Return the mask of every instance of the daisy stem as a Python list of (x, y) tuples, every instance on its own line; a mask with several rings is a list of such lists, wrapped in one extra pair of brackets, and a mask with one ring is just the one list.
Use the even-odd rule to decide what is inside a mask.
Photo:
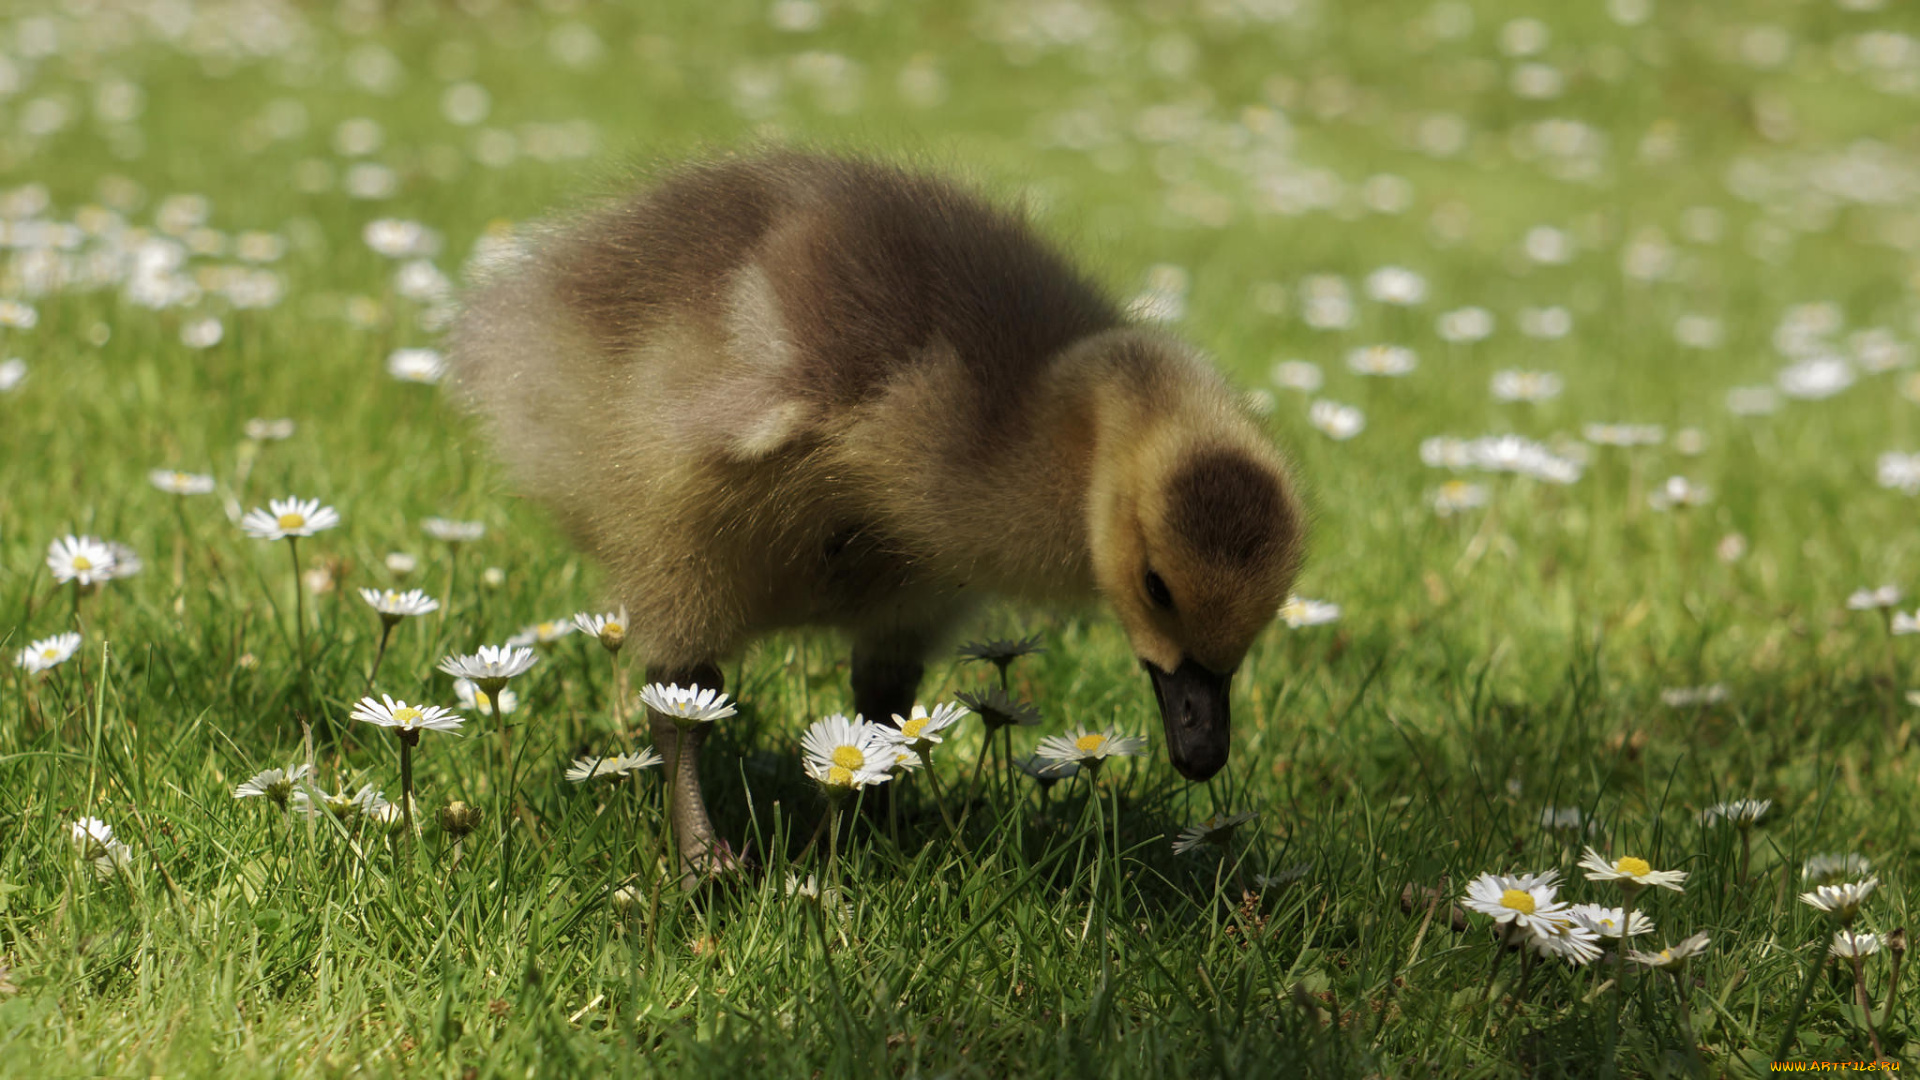
[(1698, 1042), (1691, 1020), (1688, 1000), (1690, 988), (1679, 970), (1674, 970), (1672, 974), (1682, 1032), (1687, 1041), (1688, 1057), (1699, 1063), (1699, 1052)]
[(992, 745), (994, 736), (997, 732), (990, 728), (985, 734), (980, 752), (969, 788), (963, 820), (970, 813), (972, 804), (979, 794), (979, 788), (985, 761)]
[(1873, 1021), (1871, 1005), (1864, 980), (1863, 958), (1855, 955), (1851, 960), (1855, 983), (1855, 998), (1862, 1017), (1862, 1022), (1867, 1029), (1875, 1061), (1880, 1061), (1884, 1056)]
[(184, 511), (185, 496), (177, 496), (172, 500), (178, 529), (173, 564), (173, 582), (177, 596), (184, 596), (184, 573), (189, 530)]
[(510, 739), (500, 709), (498, 700), (503, 687), (497, 686), (489, 693), (484, 692), (491, 718), (500, 729), (501, 764), (494, 777), (493, 796), (496, 817), (501, 833), (501, 881), (502, 903), (506, 903), (507, 886), (510, 872), (511, 847), (510, 843), (511, 825), (508, 817), (509, 807), (505, 773), (512, 768)]
[(375, 660), (370, 671), (366, 686), (365, 694), (371, 694), (386, 651), (388, 646), (391, 632), (395, 625), (394, 621), (383, 616), (383, 624), (382, 633), (377, 650)]
[(411, 868), (413, 851), (415, 842), (415, 831), (413, 818), (412, 781), (412, 746), (403, 735), (400, 741), (400, 762), (402, 789), (401, 807), (408, 854), (407, 865)]
[(1741, 860), (1738, 881), (1742, 887), (1748, 883), (1751, 857), (1751, 825), (1741, 827), (1740, 833), (1742, 848)]
[(1905, 949), (1891, 949), (1891, 967), (1886, 994), (1886, 999), (1879, 1027), (1884, 1028), (1891, 1025), (1893, 1013), (1900, 977), (1903, 956)]
[(304, 594), (297, 548), (297, 536), (287, 536), (293, 573), (296, 607), (296, 634), (298, 660), (303, 679), (306, 675), (307, 652), (306, 641), (306, 629), (304, 615)]
[(1773, 1055), (1773, 1060), (1785, 1060), (1794, 1042), (1798, 1024), (1814, 987), (1827, 964), (1828, 954), (1823, 942), (1817, 962), (1810, 968), (1791, 1009), (1784, 1029)]

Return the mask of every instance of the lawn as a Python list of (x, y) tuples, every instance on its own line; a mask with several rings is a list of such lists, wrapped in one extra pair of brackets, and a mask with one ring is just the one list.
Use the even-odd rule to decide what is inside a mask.
[[(1899, 0), (1613, 0), (1575, 5), (1327, 0), (795, 0), (662, 4), (69, 0), (0, 14), (0, 1075), (387, 1075), (1758, 1076), (1770, 1063), (1910, 1058), (1916, 980), (1900, 980), (1917, 823), (1920, 595), (1920, 10)], [(996, 667), (949, 650), (928, 666), (927, 707), (1002, 685), (1042, 718), (990, 743), (968, 714), (878, 813), (830, 802), (802, 768), (801, 733), (851, 705), (845, 643), (823, 633), (768, 637), (724, 665), (738, 712), (715, 723), (704, 766), (708, 804), (750, 868), (690, 894), (669, 880), (659, 768), (573, 783), (571, 762), (644, 748), (632, 673), (586, 632), (533, 643), (537, 664), (513, 679), (507, 763), (491, 710), (461, 705), (439, 661), (608, 604), (598, 573), (512, 485), (435, 379), (440, 342), (471, 270), (549, 216), (628, 189), (666, 162), (780, 143), (870, 153), (952, 173), (1015, 203), (1135, 310), (1208, 350), (1294, 461), (1312, 513), (1312, 549), (1297, 591), (1235, 678), (1233, 760), (1211, 783), (1188, 785), (1167, 765), (1151, 691), (1115, 622), (1101, 611), (989, 610), (969, 639), (1035, 638), (1042, 650)], [(427, 731), (409, 757), (419, 821), (400, 821), (401, 741), (350, 716), (368, 689), (464, 716), (464, 737)], [(1077, 725), (1148, 737), (1144, 752), (1063, 780), (1010, 763)], [(243, 515), (284, 497), (316, 498), (340, 520), (294, 543), (250, 534)], [(440, 607), (387, 626), (359, 589), (423, 589)], [(289, 800), (234, 795), (263, 769), (311, 768)], [(1589, 921), (1651, 920), (1624, 944), (1559, 905), (1630, 907)], [(1182, 829), (1249, 812), (1221, 841), (1175, 852)]]

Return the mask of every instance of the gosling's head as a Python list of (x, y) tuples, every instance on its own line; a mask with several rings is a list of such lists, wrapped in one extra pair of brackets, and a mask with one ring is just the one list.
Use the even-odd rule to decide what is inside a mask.
[(1142, 331), (1125, 331), (1091, 343), (1106, 358), (1108, 375), (1100, 384), (1088, 508), (1090, 545), (1097, 584), (1113, 606), (1154, 686), (1173, 766), (1190, 780), (1206, 780), (1225, 766), (1230, 748), (1229, 684), (1237, 667), (1290, 592), (1302, 556), (1302, 516), (1285, 464), (1216, 373), (1176, 341)]

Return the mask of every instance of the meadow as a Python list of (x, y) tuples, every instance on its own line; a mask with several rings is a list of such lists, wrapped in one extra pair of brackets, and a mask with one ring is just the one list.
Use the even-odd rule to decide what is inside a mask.
[[(1901, 973), (1920, 805), (1920, 532), (1920, 10), (1899, 0), (1609, 0), (1573, 5), (1406, 0), (793, 0), (625, 5), (494, 0), (72, 0), (7, 5), (0, 22), (0, 1075), (896, 1075), (1755, 1076), (1778, 1062), (1907, 1060), (1920, 996)], [(1210, 784), (1185, 784), (1166, 763), (1153, 697), (1117, 626), (1099, 611), (990, 610), (968, 636), (1040, 646), (998, 666), (951, 650), (929, 666), (927, 708), (1002, 686), (1040, 718), (989, 743), (979, 716), (962, 717), (877, 814), (830, 802), (802, 764), (801, 733), (851, 706), (844, 642), (813, 633), (768, 638), (724, 666), (736, 713), (715, 721), (704, 765), (709, 807), (749, 867), (686, 893), (665, 864), (660, 769), (569, 781), (575, 760), (642, 751), (641, 679), (588, 632), (537, 631), (610, 606), (596, 572), (510, 484), (475, 427), (434, 383), (462, 282), (553, 214), (624, 190), (675, 159), (785, 143), (870, 153), (959, 174), (1028, 213), (1135, 311), (1207, 349), (1292, 457), (1312, 511), (1312, 549), (1298, 591), (1236, 676), (1234, 758)], [(534, 657), (505, 720), (461, 700), (440, 662), (530, 632)], [(400, 739), (351, 716), (368, 692), (452, 710), (462, 734), (425, 731), (408, 759), (417, 820), (403, 820)], [(1147, 738), (1144, 751), (1062, 779), (1035, 766), (1040, 740), (1082, 727)], [(386, 623), (361, 590), (422, 590), (438, 608)], [(235, 791), (272, 768), (308, 771), (269, 795)], [(1252, 814), (1183, 851), (1182, 831)]]

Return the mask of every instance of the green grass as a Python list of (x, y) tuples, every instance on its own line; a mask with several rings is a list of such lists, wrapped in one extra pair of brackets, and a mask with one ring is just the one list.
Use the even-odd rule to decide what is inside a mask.
[[(1832, 928), (1796, 898), (1809, 854), (1860, 851), (1882, 879), (1860, 923), (1883, 933), (1907, 922), (1916, 819), (1912, 646), (1844, 603), (1856, 587), (1920, 583), (1913, 498), (1875, 485), (1877, 455), (1920, 448), (1908, 371), (1866, 375), (1837, 397), (1735, 417), (1725, 393), (1775, 378), (1774, 331), (1792, 305), (1831, 300), (1854, 330), (1920, 337), (1914, 44), (1877, 75), (1859, 56), (1920, 23), (1905, 4), (1865, 13), (1813, 1), (1667, 2), (1634, 27), (1592, 5), (1062, 4), (1016, 34), (1025, 4), (829, 3), (816, 31), (780, 32), (763, 5), (438, 5), (281, 9), (284, 38), (209, 10), (167, 41), (149, 21), (83, 5), (9, 8), (0, 36), (22, 84), (0, 104), (0, 189), (42, 184), (55, 221), (137, 183), (126, 220), (148, 229), (167, 195), (206, 195), (213, 229), (282, 235), (285, 299), (267, 310), (137, 307), (114, 285), (45, 291), (16, 241), (0, 292), (33, 304), (39, 323), (0, 339), (31, 373), (0, 400), (0, 637), (9, 651), (80, 624), (83, 651), (44, 678), (0, 673), (0, 966), (0, 1074), (499, 1076), (585, 1074), (1263, 1076), (1749, 1075), (1772, 1058), (1807, 987), (1789, 1058), (1860, 1061), (1872, 1053), (1845, 971), (1808, 979)], [(1182, 332), (1278, 401), (1271, 423), (1311, 495), (1315, 542), (1299, 591), (1344, 606), (1336, 625), (1264, 634), (1236, 681), (1234, 760), (1209, 786), (1184, 785), (1164, 762), (1150, 693), (1114, 623), (1097, 612), (992, 611), (978, 636), (1039, 632), (1048, 650), (1012, 671), (1051, 734), (1079, 722), (1153, 734), (1149, 755), (1044, 793), (1023, 776), (962, 807), (981, 737), (971, 720), (933, 761), (945, 802), (917, 775), (898, 791), (897, 843), (884, 816), (854, 824), (835, 845), (846, 910), (786, 896), (786, 874), (827, 873), (809, 839), (826, 808), (799, 769), (797, 737), (812, 718), (850, 707), (844, 643), (813, 634), (768, 638), (725, 665), (742, 713), (718, 726), (704, 765), (721, 832), (751, 845), (756, 871), (712, 894), (648, 896), (661, 845), (658, 779), (582, 790), (561, 779), (574, 754), (619, 749), (606, 655), (576, 635), (516, 684), (523, 824), (507, 867), (492, 818), (458, 850), (431, 824), (411, 865), (399, 837), (340, 830), (229, 796), (235, 782), (312, 754), (325, 784), (400, 789), (392, 741), (368, 727), (339, 742), (380, 633), (354, 587), (398, 584), (383, 558), (405, 550), (446, 611), (399, 627), (379, 681), (388, 694), (453, 703), (436, 659), (602, 601), (597, 581), (435, 391), (386, 377), (389, 351), (436, 340), (359, 234), (377, 216), (419, 219), (445, 236), (437, 264), (451, 276), (493, 222), (524, 222), (620, 188), (658, 162), (763, 139), (859, 148), (966, 173), (1034, 214), (1123, 297), (1164, 262), (1191, 275)], [(1586, 843), (1690, 872), (1685, 893), (1647, 897), (1657, 943), (1709, 931), (1713, 949), (1688, 969), (1689, 1037), (1670, 980), (1595, 966), (1505, 964), (1482, 1002), (1494, 950), (1480, 915), (1456, 930), (1450, 906), (1477, 873), (1559, 869), (1569, 900), (1615, 900), (1574, 867)], [(1488, 509), (1437, 517), (1422, 439), (1507, 432), (1564, 441), (1605, 420), (1699, 429), (1704, 450), (1600, 448), (1572, 486), (1487, 474)], [(334, 585), (307, 600), (310, 675), (297, 663), (287, 552), (241, 535), (220, 508), (292, 493), (323, 498), (345, 521), (300, 548)], [(426, 819), (452, 798), (490, 806), (491, 728), (427, 736), (414, 764)], [(132, 544), (147, 568), (80, 601), (48, 579), (46, 544), (72, 530)], [(378, 202), (348, 198), (333, 132), (351, 117), (376, 118), (397, 190)], [(1272, 361), (1318, 362), (1328, 398), (1363, 408), (1366, 432), (1334, 443), (1307, 423), (1307, 398), (1266, 383)], [(1552, 101), (1514, 95), (1502, 24), (1538, 16), (1566, 88)], [(586, 157), (479, 164), (479, 141), (584, 118), (598, 135)], [(1171, 836), (1214, 811), (1260, 810), (1227, 859), (1171, 853)], [(103, 817), (134, 850), (126, 873), (98, 881), (67, 839), (83, 815)], [(1694, 824), (1699, 808), (1742, 796), (1774, 799), (1741, 882), (1738, 834)], [(1602, 152), (1570, 180), (1528, 146), (1543, 120), (1578, 120)], [(1338, 181), (1331, 205), (1273, 213), (1257, 178), (1319, 169)], [(1300, 308), (1313, 274), (1343, 275), (1355, 298), (1351, 328), (1314, 330)], [(1487, 380), (1505, 367), (1558, 372), (1566, 392), (1536, 406), (1493, 402)], [(1407, 343), (1422, 361), (1407, 379), (1361, 379), (1344, 366), (1349, 348)], [(1418, 270), (1430, 295), (1410, 310), (1366, 300), (1361, 279), (1385, 264)], [(1494, 312), (1498, 331), (1471, 346), (1439, 341), (1434, 317), (1470, 303)], [(215, 473), (222, 493), (175, 503), (145, 481), (156, 466)], [(473, 128), (443, 118), (442, 92), (464, 78), (488, 88), (492, 113)], [(1675, 473), (1712, 486), (1704, 507), (1654, 513), (1644, 495)], [(1627, 249), (1658, 231), (1675, 271), (1653, 282), (1622, 274)], [(932, 664), (923, 701), (989, 684), (989, 666)], [(486, 521), (487, 537), (456, 552), (419, 531), (431, 514)], [(1565, 229), (1575, 250), (1564, 266), (1528, 262), (1520, 245), (1537, 225)], [(1522, 307), (1567, 306), (1573, 333), (1542, 342), (1517, 331)], [(555, 60), (555, 27), (590, 25), (602, 49), (584, 68)], [(1457, 155), (1421, 152), (1421, 123), (1444, 112), (1466, 130)], [(1386, 172), (1411, 186), (1403, 211), (1368, 210), (1361, 184)], [(1672, 326), (1687, 313), (1720, 319), (1719, 347), (1677, 345)], [(1741, 59), (1759, 26), (1779, 27), (1791, 48), (1775, 67)], [(1911, 978), (1880, 1041), (1903, 1058), (1913, 1035)], [(1663, 688), (1725, 684), (1722, 704), (1670, 709)], [(221, 344), (189, 350), (179, 330), (199, 313), (223, 319)], [(288, 442), (245, 442), (247, 418), (296, 419)], [(381, 93), (356, 82), (381, 48), (404, 73)], [(143, 89), (136, 118), (96, 105), (112, 81)], [(906, 69), (939, 71), (937, 103), (899, 91)], [(1592, 833), (1542, 828), (1546, 807), (1580, 807)], [(227, 56), (223, 26), (274, 47)], [(1170, 104), (1190, 111), (1161, 135), (1143, 113)], [(1886, 954), (1867, 965), (1875, 1005), (1888, 994)], [(1263, 282), (1286, 289), (1282, 315), (1254, 302)], [(35, 136), (28, 121), (65, 109), (64, 128)], [(1719, 238), (1687, 228), (1716, 210)]]

